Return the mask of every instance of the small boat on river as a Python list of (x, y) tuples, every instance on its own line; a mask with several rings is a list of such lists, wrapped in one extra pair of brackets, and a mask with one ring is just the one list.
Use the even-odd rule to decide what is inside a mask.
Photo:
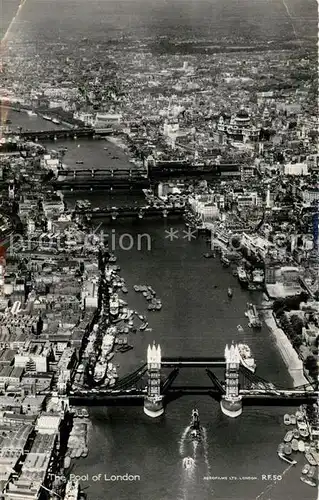
[(285, 414), (284, 417), (284, 424), (286, 425), (290, 425), (291, 423), (291, 419), (289, 414)]
[(293, 437), (293, 431), (288, 431), (284, 437), (284, 442), (287, 443), (291, 441)]
[(305, 452), (305, 444), (303, 440), (299, 439), (298, 442), (298, 451), (301, 452)]
[(140, 331), (144, 331), (147, 327), (148, 326), (148, 322), (144, 322), (144, 324), (143, 322), (139, 328)]
[(292, 450), (296, 452), (296, 450), (297, 452), (299, 448), (298, 445), (298, 440), (294, 438), (293, 438), (291, 443), (292, 449)]
[(285, 455), (290, 455), (292, 452), (292, 447), (290, 443), (286, 443), (284, 447), (284, 451)]

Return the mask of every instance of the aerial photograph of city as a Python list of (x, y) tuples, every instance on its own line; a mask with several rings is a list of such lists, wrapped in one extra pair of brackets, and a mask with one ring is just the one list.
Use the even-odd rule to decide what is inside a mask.
[(319, 500), (319, 250), (318, 3), (314, 0), (0, 0), (0, 500)]

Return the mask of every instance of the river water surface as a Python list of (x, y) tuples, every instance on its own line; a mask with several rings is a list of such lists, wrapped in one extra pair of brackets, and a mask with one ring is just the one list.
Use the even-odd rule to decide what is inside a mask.
[[(153, 420), (144, 415), (142, 407), (90, 408), (91, 426), (88, 457), (76, 462), (72, 473), (83, 475), (82, 486), (87, 488), (88, 498), (95, 500), (115, 499), (120, 500), (209, 500), (214, 499), (233, 500), (284, 500), (316, 500), (316, 491), (298, 480), (305, 459), (300, 453), (298, 465), (293, 468), (278, 459), (276, 450), (286, 431), (283, 421), (284, 408), (256, 407), (246, 408), (238, 419), (229, 419), (221, 413), (219, 405), (208, 397), (191, 397), (187, 396), (169, 404), (163, 417)], [(135, 348), (127, 354), (117, 354), (115, 362), (120, 364), (120, 376), (133, 370), (146, 361), (147, 346), (154, 340), (161, 345), (163, 356), (222, 356), (227, 342), (244, 341), (249, 343), (257, 363), (257, 374), (272, 382), (291, 387), (292, 381), (276, 347), (274, 338), (265, 325), (258, 333), (249, 329), (244, 314), (247, 301), (261, 302), (261, 293), (243, 291), (230, 271), (222, 268), (218, 259), (204, 259), (203, 255), (207, 250), (207, 243), (201, 237), (188, 242), (183, 231), (185, 227), (182, 222), (161, 220), (153, 221), (125, 220), (104, 227), (104, 231), (116, 235), (114, 250), (130, 292), (124, 297), (132, 308), (146, 313), (147, 304), (141, 295), (133, 291), (133, 284), (150, 284), (164, 303), (161, 311), (147, 314), (152, 332), (139, 332), (130, 339)], [(80, 140), (46, 144), (49, 149), (69, 145), (64, 161), (73, 168), (76, 160), (82, 158), (95, 164), (107, 164), (102, 147), (98, 141)], [(205, 429), (205, 438), (195, 451), (185, 437), (193, 407), (198, 408), (202, 425)], [(207, 384), (209, 380), (204, 370), (187, 370), (181, 371), (176, 383)], [(90, 198), (95, 205), (109, 204), (109, 193), (88, 193), (80, 197)], [(131, 250), (123, 250), (117, 242), (122, 234), (130, 234)], [(183, 460), (187, 455), (195, 459), (195, 468), (189, 472), (183, 468)], [(170, 242), (166, 232), (172, 226), (179, 237)], [(127, 203), (127, 196), (113, 197), (112, 203)], [(227, 286), (233, 287), (234, 295), (231, 301), (227, 297)], [(74, 193), (65, 197), (71, 205), (78, 196)], [(18, 121), (31, 119), (18, 113), (12, 114)], [(135, 481), (125, 481), (125, 474), (138, 475)], [(148, 234), (148, 247), (145, 238), (138, 244), (140, 234)], [(239, 323), (245, 328), (240, 334), (236, 328)], [(124, 476), (115, 481), (109, 479), (114, 475)], [(223, 372), (215, 372), (222, 378)]]

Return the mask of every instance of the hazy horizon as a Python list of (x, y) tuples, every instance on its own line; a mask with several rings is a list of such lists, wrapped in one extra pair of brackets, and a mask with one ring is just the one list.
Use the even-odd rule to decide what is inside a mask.
[[(51, 32), (63, 37), (74, 36), (90, 36), (94, 38), (113, 35), (119, 33), (144, 37), (161, 35), (171, 37), (204, 36), (215, 40), (231, 36), (254, 41), (282, 38), (317, 37), (317, 3), (311, 0), (152, 0), (73, 0), (26, 0), (12, 30), (24, 35), (24, 39), (29, 39), (31, 33), (37, 36)], [(16, 0), (1, 0), (2, 35), (4, 33), (20, 2)]]

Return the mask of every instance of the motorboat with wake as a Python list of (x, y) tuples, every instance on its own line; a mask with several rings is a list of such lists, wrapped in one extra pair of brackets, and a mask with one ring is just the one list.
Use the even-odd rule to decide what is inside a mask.
[(191, 439), (195, 441), (199, 441), (201, 439), (202, 435), (202, 427), (200, 426), (199, 413), (197, 409), (193, 409), (192, 411), (192, 415), (190, 427), (190, 433)]

